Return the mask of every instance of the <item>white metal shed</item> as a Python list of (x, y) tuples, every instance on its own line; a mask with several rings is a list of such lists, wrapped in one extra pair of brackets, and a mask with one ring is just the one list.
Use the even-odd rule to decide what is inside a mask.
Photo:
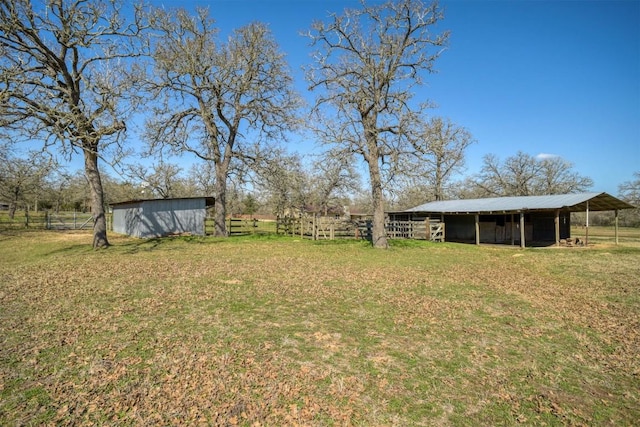
[(111, 204), (113, 231), (119, 233), (140, 238), (149, 238), (165, 236), (175, 234), (182, 234), (205, 235), (205, 219), (207, 214), (206, 208), (213, 205), (213, 198), (207, 197), (194, 197), (190, 198), (154, 199), (124, 201)]

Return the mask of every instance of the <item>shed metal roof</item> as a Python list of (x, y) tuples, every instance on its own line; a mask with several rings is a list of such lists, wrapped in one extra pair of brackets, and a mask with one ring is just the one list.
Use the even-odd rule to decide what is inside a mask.
[(636, 207), (605, 193), (597, 193), (592, 193), (565, 194), (557, 195), (531, 196), (506, 197), (438, 201), (431, 202), (409, 209), (403, 212), (422, 212), (448, 214), (472, 214), (510, 213), (561, 209), (576, 212), (586, 211), (587, 203), (590, 211), (602, 211), (626, 209), (631, 209)]
[(118, 206), (134, 204), (138, 204), (144, 202), (166, 201), (175, 200), (184, 200), (201, 199), (205, 199), (205, 206), (209, 207), (214, 205), (214, 197), (207, 197), (201, 196), (203, 197), (184, 197), (164, 199), (134, 199), (120, 202), (110, 203), (110, 206)]

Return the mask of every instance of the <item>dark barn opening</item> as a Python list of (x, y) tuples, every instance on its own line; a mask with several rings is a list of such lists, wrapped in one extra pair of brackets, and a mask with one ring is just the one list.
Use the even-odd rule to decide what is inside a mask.
[(389, 212), (390, 220), (405, 219), (440, 218), (444, 222), (446, 241), (470, 243), (507, 244), (524, 246), (542, 246), (556, 244), (571, 237), (571, 212), (586, 212), (588, 218), (589, 211), (615, 211), (616, 217), (615, 227), (617, 240), (617, 225), (618, 211), (622, 209), (632, 209), (636, 207), (605, 193), (582, 193), (575, 194), (489, 198), (439, 201), (431, 202), (400, 212)]

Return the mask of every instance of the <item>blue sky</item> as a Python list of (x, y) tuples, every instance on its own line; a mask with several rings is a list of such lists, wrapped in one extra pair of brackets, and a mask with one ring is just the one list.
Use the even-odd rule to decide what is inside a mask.
[[(556, 155), (572, 163), (575, 171), (594, 180), (592, 191), (604, 191), (617, 196), (619, 183), (632, 180), (634, 171), (640, 171), (640, 0), (567, 0), (563, 1), (529, 0), (441, 0), (446, 17), (438, 26), (451, 31), (449, 46), (436, 63), (437, 73), (426, 76), (424, 87), (416, 89), (415, 100), (420, 102), (429, 100), (437, 105), (430, 114), (446, 117), (469, 130), (477, 142), (466, 151), (467, 175), (479, 172), (484, 155), (495, 154), (502, 160), (521, 151), (531, 155)], [(268, 23), (282, 49), (286, 53), (295, 77), (298, 90), (312, 103), (301, 67), (311, 62), (309, 40), (299, 34), (309, 29), (313, 20), (325, 20), (330, 12), (340, 12), (346, 7), (358, 7), (358, 0), (151, 0), (152, 5), (170, 8), (181, 7), (192, 10), (197, 6), (206, 6), (223, 34), (255, 20)], [(304, 154), (320, 150), (312, 140), (301, 138), (292, 140), (290, 149)], [(80, 168), (83, 162), (78, 158), (69, 166)], [(132, 144), (137, 144), (137, 135), (130, 135)]]
[[(449, 0), (441, 2), (446, 16), (439, 27), (451, 30), (449, 46), (436, 63), (437, 73), (425, 77), (426, 86), (416, 89), (415, 100), (430, 100), (437, 105), (431, 114), (446, 117), (469, 130), (478, 142), (467, 150), (467, 174), (478, 172), (484, 155), (491, 153), (503, 159), (520, 151), (533, 155), (557, 155), (572, 163), (576, 172), (594, 179), (593, 191), (605, 191), (615, 195), (620, 183), (631, 180), (634, 171), (640, 171), (640, 0), (606, 1)], [(194, 0), (190, 1), (156, 0), (152, 4), (191, 9), (196, 5), (207, 6), (223, 33), (255, 20), (268, 23), (281, 47), (287, 55), (295, 74), (298, 88), (311, 102), (300, 66), (310, 62), (309, 40), (298, 34), (309, 29), (313, 19), (325, 19), (329, 12), (339, 12), (346, 7), (357, 7), (359, 2), (351, 0)], [(303, 152), (313, 151), (313, 140), (291, 145), (292, 150)]]

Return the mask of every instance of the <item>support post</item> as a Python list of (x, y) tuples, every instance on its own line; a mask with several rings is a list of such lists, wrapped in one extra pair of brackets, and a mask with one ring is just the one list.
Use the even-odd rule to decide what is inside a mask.
[(618, 235), (619, 229), (619, 216), (618, 218), (619, 211), (617, 208), (615, 211), (615, 223), (614, 221), (615, 227), (615, 244), (618, 245), (619, 241), (619, 233)]
[(555, 213), (554, 223), (555, 227), (555, 240), (556, 246), (560, 246), (560, 210), (556, 210)]
[(520, 246), (521, 248), (525, 248), (525, 217), (523, 212), (521, 212), (520, 215)]
[(426, 229), (425, 236), (426, 240), (429, 241), (431, 240), (431, 234), (430, 219), (428, 216), (425, 220), (425, 231)]
[(479, 245), (480, 243), (480, 235), (479, 218), (479, 214), (475, 214), (475, 237), (476, 245)]
[(588, 246), (589, 240), (589, 200), (587, 200), (586, 203), (586, 224), (585, 239), (585, 246)]
[(510, 223), (511, 229), (511, 244), (512, 246), (515, 245), (515, 231), (514, 214), (511, 214), (511, 219)]

